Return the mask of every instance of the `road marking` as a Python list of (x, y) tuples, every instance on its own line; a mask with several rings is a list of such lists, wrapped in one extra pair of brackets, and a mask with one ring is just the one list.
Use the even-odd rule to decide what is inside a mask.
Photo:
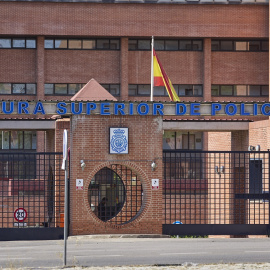
[(245, 251), (243, 252), (250, 253), (270, 253), (270, 249), (268, 252), (267, 250), (259, 251), (255, 250), (257, 251)]
[(92, 255), (72, 255), (75, 257), (121, 257), (125, 255), (96, 255), (90, 254)]
[(192, 252), (194, 253), (163, 253), (159, 255), (163, 255), (166, 256), (169, 255), (191, 255), (206, 254), (210, 252), (194, 252), (196, 253)]
[(0, 258), (0, 260), (10, 261), (23, 260), (32, 260), (35, 258), (31, 257), (27, 257), (29, 258), (25, 257), (23, 258), (11, 257), (13, 258), (9, 257), (7, 258)]

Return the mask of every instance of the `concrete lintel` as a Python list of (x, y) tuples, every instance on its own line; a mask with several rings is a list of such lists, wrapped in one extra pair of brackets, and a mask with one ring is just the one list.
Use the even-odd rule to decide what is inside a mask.
[(42, 130), (55, 129), (55, 120), (0, 120), (0, 129), (11, 130), (35, 130)]
[(168, 122), (170, 121), (164, 121), (163, 124), (163, 129), (166, 130), (187, 130), (208, 131), (227, 131), (244, 130), (248, 130), (249, 128), (249, 122), (209, 122), (203, 121), (205, 122), (184, 121), (174, 121)]

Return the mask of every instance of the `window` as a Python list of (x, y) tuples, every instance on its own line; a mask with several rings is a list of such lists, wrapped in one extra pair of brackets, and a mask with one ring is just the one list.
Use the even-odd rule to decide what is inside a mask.
[(212, 84), (211, 89), (212, 96), (269, 96), (269, 87), (266, 85), (213, 85)]
[(172, 131), (164, 131), (163, 140), (163, 150), (175, 150), (179, 149), (188, 150), (202, 150), (202, 132), (192, 132)]
[(84, 50), (119, 50), (120, 48), (120, 39), (71, 39), (73, 38), (65, 39), (61, 39), (57, 38), (57, 39), (46, 38), (44, 42), (44, 45), (45, 49), (68, 49), (77, 50), (75, 49)]
[(103, 88), (104, 87), (111, 95), (116, 96), (120, 96), (120, 85), (118, 84), (101, 84)]
[(46, 84), (44, 85), (44, 89), (45, 95), (73, 95), (77, 93), (84, 85), (85, 84), (69, 84), (55, 83), (57, 84), (49, 83), (51, 84)]
[[(173, 40), (167, 39), (169, 40), (163, 39), (156, 39), (154, 43), (154, 46), (155, 50), (160, 51), (202, 51), (203, 47), (203, 41), (201, 40), (195, 40), (191, 39), (187, 40)], [(129, 50), (151, 50), (151, 40), (147, 39), (130, 39), (129, 42)]]
[[(72, 83), (68, 84), (64, 83), (47, 83), (44, 85), (44, 89), (45, 95), (60, 95), (58, 96), (65, 95), (74, 95), (78, 92), (83, 88), (85, 84), (79, 83)], [(102, 86), (109, 92), (114, 96), (120, 96), (120, 85), (118, 84), (103, 84)]]
[[(176, 92), (178, 96), (202, 96), (203, 94), (203, 89), (202, 85), (173, 85)], [(148, 85), (129, 85), (129, 96), (150, 96), (151, 86), (147, 84)], [(163, 86), (155, 86), (153, 95), (156, 96), (168, 96), (167, 89)]]
[(0, 38), (0, 48), (6, 49), (10, 48), (15, 49), (27, 48), (28, 49), (35, 49), (36, 47), (36, 39), (34, 38)]
[(0, 131), (0, 149), (3, 150), (35, 150), (36, 148), (37, 143), (36, 136), (36, 131)]
[(1, 94), (6, 95), (28, 95), (36, 95), (36, 84), (32, 83), (0, 83), (0, 96)]
[(268, 45), (269, 47), (269, 44), (267, 40), (212, 40), (211, 44), (212, 48), (212, 51), (267, 51), (269, 50)]

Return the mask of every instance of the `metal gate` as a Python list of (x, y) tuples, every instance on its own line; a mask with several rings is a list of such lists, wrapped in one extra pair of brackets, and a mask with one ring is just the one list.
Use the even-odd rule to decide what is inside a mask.
[(32, 240), (55, 239), (59, 239), (63, 238), (64, 198), (64, 171), (61, 171), (62, 153), (38, 153), (34, 152), (24, 153), (9, 153), (0, 153), (0, 240)]
[(270, 151), (253, 151), (243, 152), (229, 151), (225, 152), (215, 151), (167, 151), (165, 150), (163, 154), (163, 168), (164, 172), (163, 187), (163, 233), (170, 235), (270, 235), (270, 225), (269, 225), (270, 213), (269, 203), (270, 199), (269, 188), (270, 162), (269, 157)]

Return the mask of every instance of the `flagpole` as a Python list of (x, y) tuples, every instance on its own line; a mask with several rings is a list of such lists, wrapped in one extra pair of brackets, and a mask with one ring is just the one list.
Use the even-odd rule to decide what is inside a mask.
[(153, 56), (154, 42), (154, 38), (152, 35), (151, 50), (151, 86), (150, 97), (150, 101), (153, 101), (153, 96), (154, 84), (153, 63)]

